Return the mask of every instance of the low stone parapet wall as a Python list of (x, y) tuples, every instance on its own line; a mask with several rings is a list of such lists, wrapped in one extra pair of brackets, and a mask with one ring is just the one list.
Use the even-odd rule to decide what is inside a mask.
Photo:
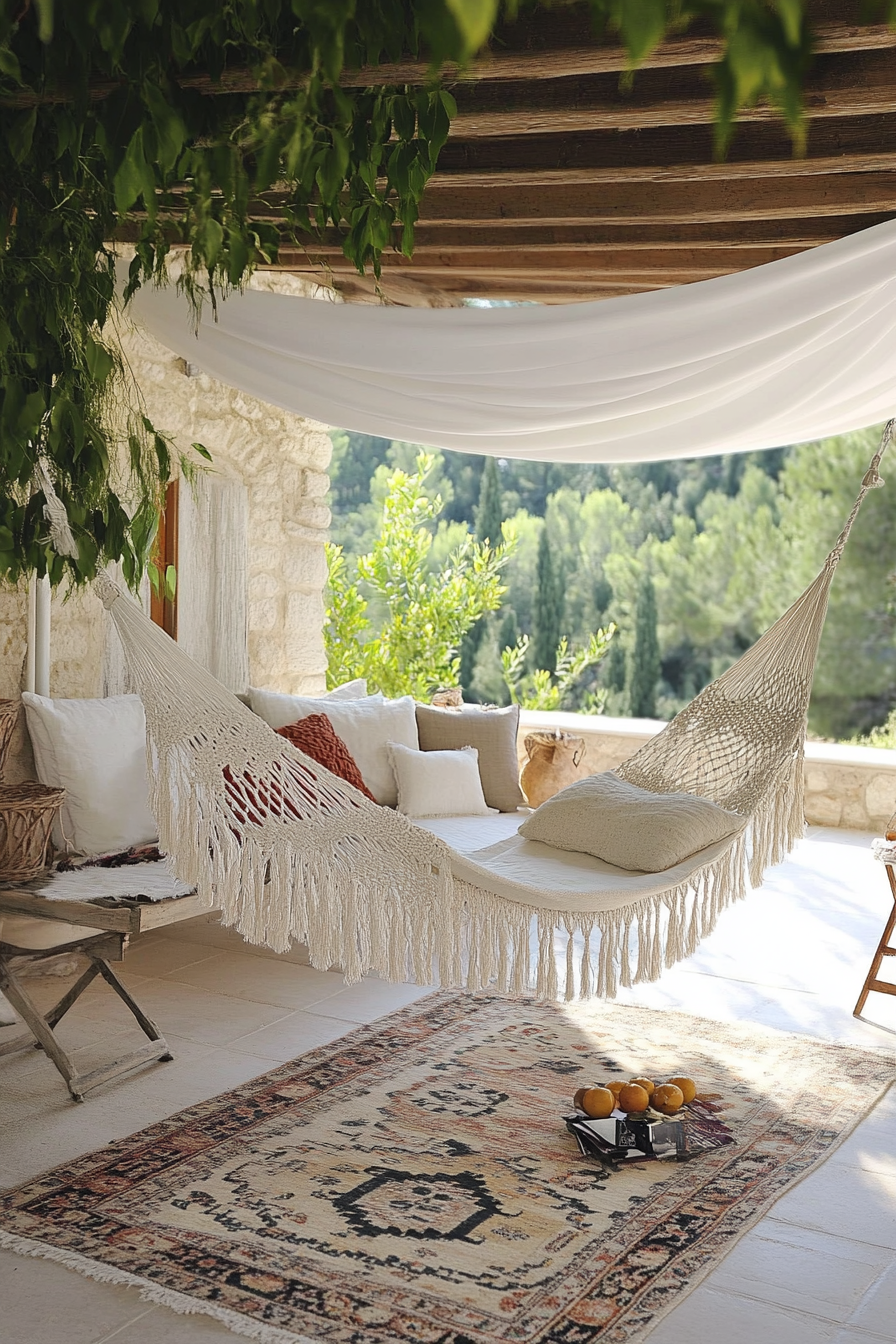
[[(896, 809), (896, 750), (810, 742), (806, 745), (806, 819), (809, 824), (881, 832)], [(585, 749), (582, 774), (591, 774), (615, 768), (666, 725), (661, 721), (533, 711), (522, 711), (517, 745), (521, 764), (527, 759), (523, 741), (529, 732), (562, 730), (584, 737)]]

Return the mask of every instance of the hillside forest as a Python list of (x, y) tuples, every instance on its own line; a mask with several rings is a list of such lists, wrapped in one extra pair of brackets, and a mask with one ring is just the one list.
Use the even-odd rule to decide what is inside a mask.
[[(571, 650), (585, 649), (598, 631), (617, 627), (603, 657), (562, 690), (562, 709), (668, 718), (735, 660), (803, 590), (834, 543), (878, 441), (878, 431), (867, 430), (831, 439), (758, 453), (628, 465), (558, 465), (444, 452), (434, 454), (423, 488), (432, 506), (422, 512), (420, 525), (431, 534), (424, 562), (436, 575), (470, 539), (508, 545), (500, 579), (500, 605), (475, 623), (458, 648), (465, 699), (504, 704), (511, 695), (502, 668), (502, 650), (515, 650), (530, 667), (554, 673), (557, 644), (565, 636)], [(849, 740), (868, 733), (878, 745), (894, 745), (896, 693), (896, 482), (869, 495), (835, 580), (810, 709), (810, 733), (821, 738)], [(346, 571), (355, 575), (357, 561), (370, 553), (382, 531), (384, 505), (397, 470), (413, 476), (421, 449), (414, 445), (334, 430), (331, 475), (332, 541), (342, 548)]]

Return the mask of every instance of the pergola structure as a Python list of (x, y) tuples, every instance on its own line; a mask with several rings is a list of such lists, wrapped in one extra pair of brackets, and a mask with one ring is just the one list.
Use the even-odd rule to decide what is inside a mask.
[[(764, 104), (742, 114), (724, 162), (713, 158), (714, 90), (709, 69), (721, 50), (717, 37), (697, 26), (663, 43), (631, 77), (622, 48), (594, 35), (586, 6), (530, 13), (500, 31), (489, 54), (467, 70), (445, 75), (459, 106), (450, 137), (424, 197), (413, 259), (387, 252), (379, 288), (343, 257), (338, 236), (300, 248), (285, 242), (278, 267), (320, 280), (352, 300), (449, 307), (469, 297), (561, 303), (604, 298), (701, 280), (753, 267), (844, 236), (896, 215), (896, 30), (861, 21), (860, 0), (814, 0), (810, 5), (817, 50), (803, 90), (809, 121), (807, 153), (799, 158), (777, 113)], [(425, 81), (426, 66), (411, 62), (356, 71), (345, 82), (360, 85)], [(281, 214), (275, 192), (259, 205), (259, 215), (275, 220)]]

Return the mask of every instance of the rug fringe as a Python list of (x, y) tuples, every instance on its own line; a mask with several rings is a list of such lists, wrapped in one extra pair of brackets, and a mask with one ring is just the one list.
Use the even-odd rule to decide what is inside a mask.
[(51, 1261), (94, 1281), (139, 1289), (140, 1299), (167, 1308), (180, 1315), (204, 1315), (217, 1320), (233, 1333), (254, 1340), (259, 1344), (321, 1344), (305, 1334), (300, 1335), (260, 1322), (255, 1322), (225, 1308), (193, 1298), (160, 1285), (156, 1285), (127, 1271), (111, 1268), (78, 1253), (54, 1247), (0, 1230), (0, 1248), (23, 1256)]

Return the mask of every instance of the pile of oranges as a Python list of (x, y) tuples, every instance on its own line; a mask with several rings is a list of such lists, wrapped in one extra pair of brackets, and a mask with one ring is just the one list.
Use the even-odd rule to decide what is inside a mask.
[(601, 1086), (584, 1087), (577, 1090), (573, 1099), (574, 1106), (592, 1118), (599, 1119), (607, 1118), (617, 1109), (627, 1114), (635, 1114), (643, 1112), (650, 1108), (664, 1115), (674, 1115), (685, 1105), (694, 1100), (697, 1089), (694, 1081), (686, 1077), (673, 1077), (665, 1083), (657, 1084), (648, 1078), (637, 1077), (625, 1082), (609, 1082)]

